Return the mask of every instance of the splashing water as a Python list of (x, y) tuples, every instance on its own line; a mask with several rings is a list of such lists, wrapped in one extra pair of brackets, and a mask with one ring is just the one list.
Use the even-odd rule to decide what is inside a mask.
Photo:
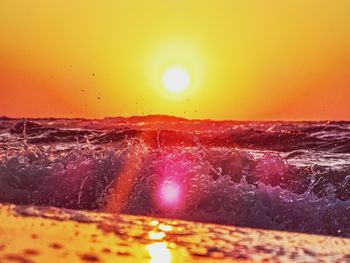
[(0, 119), (0, 201), (19, 204), (30, 204), (89, 210), (117, 212), (141, 215), (151, 215), (225, 224), (350, 237), (350, 122), (300, 122), (296, 123), (278, 122), (230, 122), (192, 121), (162, 116), (151, 117), (111, 118), (102, 120), (62, 119), (44, 119), (24, 121), (6, 118)]

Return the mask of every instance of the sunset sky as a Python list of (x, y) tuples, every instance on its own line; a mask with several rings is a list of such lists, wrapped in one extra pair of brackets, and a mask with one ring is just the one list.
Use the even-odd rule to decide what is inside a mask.
[[(255, 0), (103, 0), (0, 0), (0, 115), (19, 117), (77, 117), (100, 118), (107, 116), (122, 116), (156, 114), (163, 114), (202, 119), (273, 120), (279, 119), (288, 120), (350, 119), (350, 1), (346, 0), (271, 0), (267, 1)], [(176, 66), (187, 73), (186, 89), (177, 93), (169, 92), (164, 85), (164, 77), (167, 71)]]

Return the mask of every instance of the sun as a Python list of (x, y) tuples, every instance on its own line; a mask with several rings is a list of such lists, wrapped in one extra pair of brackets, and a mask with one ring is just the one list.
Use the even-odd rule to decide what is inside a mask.
[(166, 90), (171, 93), (180, 93), (184, 91), (189, 87), (190, 81), (190, 77), (188, 71), (182, 67), (178, 66), (174, 66), (169, 68), (164, 72), (163, 77), (163, 85)]

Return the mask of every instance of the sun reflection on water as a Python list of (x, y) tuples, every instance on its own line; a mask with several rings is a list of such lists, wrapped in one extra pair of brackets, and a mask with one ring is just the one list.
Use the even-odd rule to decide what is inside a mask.
[(150, 258), (150, 263), (168, 263), (172, 262), (172, 255), (170, 250), (167, 246), (167, 243), (165, 242), (156, 242), (158, 243), (153, 243), (145, 246), (146, 249), (149, 254)]
[(157, 220), (153, 220), (148, 224), (151, 226), (157, 226), (159, 223), (159, 221)]
[(150, 231), (148, 234), (149, 239), (154, 240), (159, 240), (164, 238), (165, 237), (165, 233), (163, 232)]
[(161, 223), (160, 225), (159, 223), (158, 229), (162, 231), (167, 232), (171, 231), (173, 228), (172, 226), (165, 224)]

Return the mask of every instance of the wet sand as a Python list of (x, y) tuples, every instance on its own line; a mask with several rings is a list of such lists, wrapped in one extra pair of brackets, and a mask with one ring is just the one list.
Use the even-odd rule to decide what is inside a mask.
[(199, 262), (350, 262), (350, 239), (334, 237), (244, 228), (147, 217), (88, 212), (47, 207), (0, 205), (0, 262), (112, 262)]

